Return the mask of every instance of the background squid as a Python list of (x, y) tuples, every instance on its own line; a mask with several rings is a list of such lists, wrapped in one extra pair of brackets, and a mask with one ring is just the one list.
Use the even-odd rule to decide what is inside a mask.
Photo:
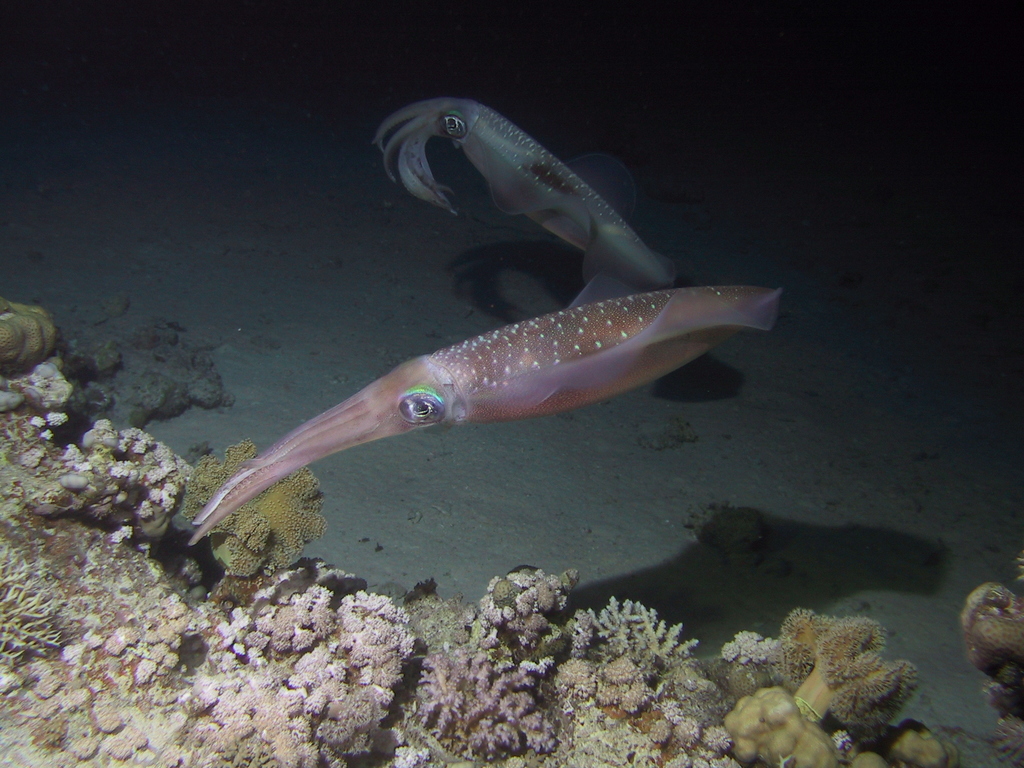
[(199, 527), (189, 543), (195, 544), (224, 518), (280, 479), (317, 459), (367, 442), (435, 424), (483, 423), (509, 421), (553, 414), (595, 403), (650, 382), (690, 361), (744, 327), (768, 330), (774, 325), (781, 291), (754, 287), (699, 287), (656, 291), (583, 304), (501, 328), (404, 363), (342, 403), (303, 424), (245, 465), (215, 494), (193, 522)]
[(439, 98), (416, 102), (390, 115), (379, 128), (373, 142), (382, 149), (387, 176), (395, 181), (394, 166), (404, 187), (417, 197), (455, 213), (448, 196), (452, 190), (436, 183), (425, 155), (426, 143), (433, 135), (453, 139), (488, 182), (495, 203), (502, 211), (513, 214), (523, 213), (569, 243), (585, 251), (583, 271), (586, 282), (601, 272), (639, 291), (671, 286), (675, 271), (671, 261), (649, 250), (619, 213), (588, 182), (506, 118), (486, 106), (469, 99)]

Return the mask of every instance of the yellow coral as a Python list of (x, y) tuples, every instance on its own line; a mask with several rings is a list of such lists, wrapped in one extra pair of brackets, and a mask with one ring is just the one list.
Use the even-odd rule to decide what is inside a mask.
[(793, 696), (782, 687), (759, 689), (751, 696), (742, 697), (731, 712), (725, 717), (724, 724), (734, 741), (733, 755), (741, 762), (751, 762), (758, 758), (773, 766), (785, 766), (789, 768), (838, 768), (838, 753), (830, 737), (817, 725), (804, 718)]
[[(303, 468), (275, 484), (220, 523), (210, 534), (214, 555), (224, 566), (228, 574), (239, 576), (251, 576), (261, 569), (268, 572), (290, 564), (301, 552), (305, 544), (323, 535), (326, 529), (326, 520), (321, 516), (322, 500), (318, 481), (308, 468)], [(188, 487), (183, 514), (191, 520), (227, 479), (231, 477), (242, 463), (257, 456), (256, 446), (247, 440), (226, 449), (224, 463), (211, 456), (206, 456), (197, 463)]]
[(959, 753), (955, 746), (948, 742), (938, 739), (924, 726), (913, 723), (908, 725), (891, 744), (887, 754), (890, 761), (900, 761), (905, 765), (920, 768), (956, 768), (959, 764)]
[(41, 307), (14, 303), (0, 297), (0, 372), (7, 374), (17, 373), (28, 369), (46, 359), (53, 350), (56, 342), (57, 330), (48, 311)]

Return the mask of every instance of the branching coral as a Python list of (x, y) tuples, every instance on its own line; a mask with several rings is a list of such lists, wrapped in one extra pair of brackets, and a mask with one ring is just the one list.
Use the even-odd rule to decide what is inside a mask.
[(472, 756), (492, 758), (503, 755), (518, 755), (530, 750), (540, 753), (552, 751), (557, 745), (554, 728), (538, 705), (536, 686), (550, 666), (524, 662), (518, 665), (507, 664), (497, 668), (482, 651), (473, 654), (461, 649), (451, 653), (433, 653), (425, 659), (419, 714), (421, 719), (447, 748)]
[(7, 374), (23, 371), (46, 359), (53, 350), (57, 336), (57, 330), (48, 311), (41, 307), (15, 303), (0, 297), (0, 372)]
[(105, 524), (128, 525), (142, 537), (157, 538), (163, 535), (183, 493), (189, 468), (186, 462), (146, 433), (137, 429), (115, 430), (109, 421), (99, 420), (82, 437), (79, 445), (58, 446), (53, 433), (69, 420), (63, 409), (72, 388), (55, 364), (48, 362), (39, 364), (29, 374), (6, 381), (7, 393), (17, 393), (22, 400), (13, 408), (0, 413), (0, 436), (5, 446), (0, 458), (0, 497), (15, 502), (20, 509), (47, 516), (78, 515)]
[(757, 633), (748, 631), (739, 631), (732, 640), (723, 645), (720, 655), (724, 661), (736, 663), (742, 665), (761, 665), (774, 662), (779, 654), (781, 645), (780, 641), (770, 638), (765, 638)]
[(642, 669), (649, 672), (662, 671), (675, 662), (689, 658), (697, 644), (696, 640), (681, 642), (679, 638), (683, 628), (681, 624), (669, 626), (657, 617), (657, 612), (631, 600), (626, 600), (621, 604), (613, 596), (606, 607), (594, 617), (597, 636), (601, 644), (598, 653), (602, 658), (616, 658), (627, 655)]
[(654, 697), (654, 691), (646, 684), (643, 672), (629, 657), (624, 655), (600, 667), (597, 674), (598, 681), (596, 695), (596, 702), (603, 706), (612, 706), (630, 714), (636, 714), (648, 706)]
[(413, 654), (413, 635), (407, 630), (408, 616), (387, 597), (365, 593), (339, 594), (327, 585), (344, 590), (347, 584), (339, 572), (322, 573), (324, 583), (302, 584), (308, 574), (291, 571), (279, 575), (271, 586), (257, 594), (252, 612), (236, 607), (229, 622), (221, 623), (211, 635), (211, 669), (198, 676), (191, 692), (181, 700), (195, 719), (191, 730), (196, 741), (218, 750), (255, 734), (270, 734), (275, 757), (285, 766), (315, 766), (318, 754), (333, 755), (371, 751), (382, 732), (378, 725), (386, 715), (402, 677), (403, 666)]
[[(322, 498), (317, 480), (308, 468), (303, 468), (269, 488), (221, 523), (210, 535), (215, 555), (230, 575), (250, 576), (262, 569), (268, 572), (288, 565), (300, 555), (305, 544), (322, 536), (326, 529), (326, 521), (321, 514)], [(224, 463), (209, 455), (197, 463), (186, 494), (183, 513), (188, 519), (193, 519), (203, 506), (242, 463), (256, 456), (256, 447), (250, 440), (226, 448)]]

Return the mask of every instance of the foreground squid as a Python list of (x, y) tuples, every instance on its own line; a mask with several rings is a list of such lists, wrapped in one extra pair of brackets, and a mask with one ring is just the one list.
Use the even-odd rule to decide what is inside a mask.
[(563, 412), (604, 400), (652, 381), (694, 359), (744, 327), (769, 330), (775, 322), (781, 290), (752, 287), (699, 287), (655, 291), (575, 305), (567, 309), (504, 327), (404, 363), (347, 400), (298, 427), (244, 466), (214, 495), (193, 522), (199, 527), (189, 543), (194, 544), (226, 517), (274, 483), (313, 461), (366, 442), (433, 425), (511, 421)]
[(496, 206), (510, 215), (523, 213), (569, 243), (585, 251), (583, 270), (585, 282), (602, 273), (640, 291), (671, 286), (675, 271), (670, 261), (648, 249), (615, 208), (587, 181), (506, 118), (486, 106), (469, 99), (439, 98), (414, 103), (390, 115), (379, 128), (373, 142), (382, 149), (387, 176), (395, 181), (394, 167), (402, 184), (413, 195), (455, 213), (448, 196), (451, 190), (435, 182), (424, 151), (427, 141), (434, 136), (452, 139), (487, 180)]

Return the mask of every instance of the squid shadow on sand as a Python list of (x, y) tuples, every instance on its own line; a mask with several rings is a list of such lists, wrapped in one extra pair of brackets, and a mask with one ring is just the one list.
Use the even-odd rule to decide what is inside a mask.
[[(676, 556), (652, 568), (579, 587), (573, 593), (573, 607), (600, 609), (611, 596), (638, 601), (658, 611), (660, 617), (670, 624), (683, 623), (685, 638), (698, 638), (707, 652), (718, 648), (740, 630), (756, 631), (766, 636), (776, 636), (782, 619), (796, 606), (827, 613), (835, 602), (864, 591), (889, 591), (927, 595), (939, 590), (948, 562), (948, 550), (941, 540), (930, 540), (889, 529), (854, 524), (830, 526), (794, 522), (753, 509), (718, 506), (696, 530), (697, 541), (687, 546)], [(866, 599), (855, 605), (845, 606), (844, 612), (870, 613), (871, 605)]]

